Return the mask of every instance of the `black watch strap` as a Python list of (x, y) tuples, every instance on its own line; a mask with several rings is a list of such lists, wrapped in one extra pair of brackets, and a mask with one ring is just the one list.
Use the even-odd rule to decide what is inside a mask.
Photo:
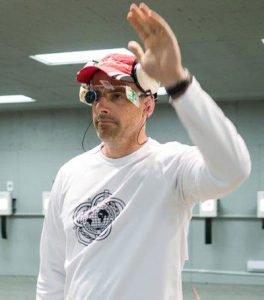
[(185, 69), (187, 74), (187, 75), (186, 79), (182, 80), (178, 82), (173, 86), (166, 88), (165, 88), (168, 95), (173, 99), (175, 99), (182, 95), (187, 89), (191, 83), (193, 77), (188, 70), (189, 69)]

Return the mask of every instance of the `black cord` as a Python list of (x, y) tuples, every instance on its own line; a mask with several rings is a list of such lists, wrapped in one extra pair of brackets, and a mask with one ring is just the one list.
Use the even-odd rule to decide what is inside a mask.
[(146, 141), (142, 142), (144, 143), (139, 143), (139, 136), (141, 131), (145, 125), (147, 121), (148, 117), (149, 116), (147, 116), (144, 123), (143, 124), (140, 129), (138, 133), (137, 139), (137, 143), (140, 145), (142, 145), (146, 143)]
[(87, 150), (86, 148), (85, 150), (84, 144), (85, 138), (88, 131), (93, 122), (92, 118), (88, 126), (85, 131), (84, 136), (83, 134), (82, 144), (82, 148), (85, 153)]
[[(93, 120), (91, 120), (89, 124), (84, 133), (82, 140), (82, 148), (85, 153), (87, 150), (86, 148), (85, 150), (84, 144), (85, 138), (88, 131), (93, 122)], [(147, 121), (148, 117), (146, 117), (145, 121), (141, 127), (138, 133), (137, 139), (137, 143), (140, 145), (142, 145), (146, 143), (146, 141), (145, 141), (142, 143), (139, 142), (139, 136), (141, 131), (145, 125)]]

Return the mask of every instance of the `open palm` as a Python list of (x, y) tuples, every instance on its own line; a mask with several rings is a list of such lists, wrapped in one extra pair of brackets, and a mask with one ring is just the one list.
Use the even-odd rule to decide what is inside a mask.
[(128, 13), (127, 18), (129, 22), (137, 32), (139, 37), (144, 45), (144, 51), (138, 43), (134, 41), (130, 41), (128, 45), (129, 50), (133, 52), (145, 71), (147, 73), (152, 77), (161, 82), (162, 85), (166, 87), (172, 86), (176, 82), (185, 78), (186, 75), (181, 63), (181, 56), (179, 46), (176, 37), (167, 22), (158, 14), (152, 10), (145, 4), (141, 3), (138, 7), (136, 4), (132, 4)]

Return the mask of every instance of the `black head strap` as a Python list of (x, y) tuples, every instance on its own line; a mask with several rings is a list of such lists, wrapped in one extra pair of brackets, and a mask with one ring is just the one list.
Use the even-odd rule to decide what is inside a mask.
[(135, 60), (132, 66), (132, 70), (131, 73), (132, 71), (131, 75), (134, 81), (134, 82), (139, 89), (144, 93), (146, 94), (147, 92), (143, 89), (138, 81), (137, 75), (136, 73), (136, 69), (137, 61)]
[(153, 93), (149, 90), (147, 90), (147, 91), (143, 89), (138, 80), (136, 71), (137, 69), (136, 64), (137, 66), (137, 62), (138, 63), (136, 59), (135, 60), (132, 66), (132, 68), (131, 75), (134, 81), (134, 82), (136, 85), (144, 94), (153, 96), (153, 97), (156, 102), (157, 98), (157, 93), (151, 94)]

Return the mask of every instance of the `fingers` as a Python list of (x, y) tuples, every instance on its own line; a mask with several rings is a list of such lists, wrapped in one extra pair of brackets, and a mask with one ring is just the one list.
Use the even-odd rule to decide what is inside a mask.
[(130, 41), (128, 44), (128, 48), (136, 57), (138, 62), (141, 62), (142, 57), (143, 59), (144, 53), (144, 52), (141, 46), (135, 41)]
[(149, 32), (150, 30), (152, 34), (163, 34), (164, 31), (170, 32), (171, 33), (172, 31), (170, 27), (166, 21), (156, 12), (148, 7), (146, 4), (142, 3), (141, 5), (140, 3), (140, 8), (144, 13), (147, 20), (147, 26), (149, 26)]
[(142, 11), (144, 14), (148, 15), (151, 11), (151, 10), (145, 3), (141, 3), (139, 6), (139, 7)]
[(132, 4), (128, 13), (127, 18), (128, 21), (132, 26), (138, 34), (141, 40), (145, 43), (151, 35), (156, 35), (162, 36), (164, 32), (172, 32), (169, 26), (165, 20), (157, 13), (149, 8), (146, 4), (142, 3), (139, 6)]
[(147, 16), (145, 12), (136, 5), (134, 4), (132, 4), (128, 13), (127, 18), (128, 21), (132, 26), (138, 34), (141, 40), (143, 41), (148, 37), (150, 33), (146, 25), (146, 18)]
[(156, 12), (148, 7), (145, 3), (141, 3), (139, 7), (140, 7), (141, 11), (144, 13), (145, 17), (148, 17), (148, 21), (152, 23), (154, 25), (163, 25), (167, 24), (165, 20)]

